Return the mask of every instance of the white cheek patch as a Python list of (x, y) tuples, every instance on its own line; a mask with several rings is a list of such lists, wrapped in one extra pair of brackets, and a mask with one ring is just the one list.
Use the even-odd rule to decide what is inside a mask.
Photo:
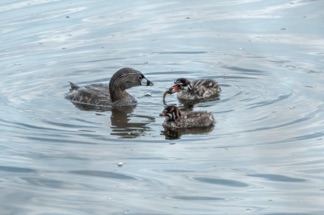
[(165, 116), (171, 120), (172, 118), (172, 114), (168, 113), (166, 113)]
[(176, 116), (175, 112), (172, 112), (172, 119), (175, 120), (176, 118)]
[(140, 83), (142, 85), (146, 86), (147, 84), (147, 79), (143, 78), (142, 79)]

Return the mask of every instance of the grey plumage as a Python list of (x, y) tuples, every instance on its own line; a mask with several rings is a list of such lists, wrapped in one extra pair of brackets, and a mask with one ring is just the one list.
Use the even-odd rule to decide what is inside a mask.
[(71, 82), (70, 83), (71, 87), (70, 92), (66, 96), (66, 98), (72, 101), (77, 103), (93, 105), (100, 106), (120, 106), (135, 105), (137, 102), (135, 98), (131, 95), (126, 92), (126, 90), (132, 87), (144, 85), (147, 86), (153, 86), (153, 83), (147, 79), (145, 77), (142, 73), (134, 69), (128, 68), (122, 68), (113, 75), (110, 80), (109, 85), (105, 84), (93, 84), (81, 87)]

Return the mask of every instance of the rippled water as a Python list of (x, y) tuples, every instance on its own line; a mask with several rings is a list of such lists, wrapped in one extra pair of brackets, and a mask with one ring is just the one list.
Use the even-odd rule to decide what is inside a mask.
[[(256, 0), (222, 1), (102, 1), (25, 0), (17, 1), (3, 0), (0, 4), (1, 21), (0, 40), (1, 71), (0, 118), (1, 141), (0, 174), (0, 214), (193, 214), (252, 214), (274, 215), (285, 214), (323, 214), (324, 178), (323, 138), (324, 134), (323, 93), (324, 38), (323, 13), (324, 2), (320, 0), (264, 1)], [(158, 116), (163, 109), (162, 94), (177, 78), (185, 76), (190, 79), (213, 78), (221, 84), (222, 92), (219, 100), (194, 105), (194, 110), (207, 110), (212, 112), (217, 122), (214, 128), (207, 131), (188, 131), (169, 134), (161, 126), (164, 119)], [(69, 88), (68, 80), (80, 84), (108, 82), (114, 71), (126, 66), (140, 70), (154, 83), (155, 87), (137, 87), (128, 91), (138, 99), (138, 107), (104, 112), (80, 110), (64, 98)], [(168, 103), (181, 105), (172, 94), (166, 98)]]

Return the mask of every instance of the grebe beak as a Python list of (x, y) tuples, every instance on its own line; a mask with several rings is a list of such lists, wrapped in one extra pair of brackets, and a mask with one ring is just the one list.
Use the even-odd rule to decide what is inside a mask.
[(152, 82), (149, 80), (145, 78), (143, 78), (141, 82), (141, 85), (146, 86), (154, 86), (153, 82)]
[(153, 82), (152, 82), (149, 80), (147, 80), (147, 86), (154, 86)]
[(166, 116), (166, 111), (165, 110), (158, 115), (160, 116)]
[(171, 93), (175, 93), (180, 91), (181, 87), (179, 84), (175, 84), (168, 90), (171, 91), (173, 92)]

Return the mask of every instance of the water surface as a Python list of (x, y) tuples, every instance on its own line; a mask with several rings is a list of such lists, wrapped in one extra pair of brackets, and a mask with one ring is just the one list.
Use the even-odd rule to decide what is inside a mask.
[[(61, 0), (19, 1), (4, 1), (0, 2), (1, 24), (0, 35), (1, 77), (0, 112), (1, 148), (0, 167), (0, 214), (148, 214), (152, 215), (169, 214), (256, 214), (271, 215), (304, 214), (323, 214), (324, 180), (323, 138), (324, 134), (323, 83), (324, 48), (323, 1), (300, 0), (288, 1), (243, 0), (237, 1), (121, 1), (113, 3), (101, 0), (65, 1)], [(163, 109), (162, 94), (176, 79), (185, 76), (191, 80), (209, 78), (217, 80), (222, 88), (221, 99), (194, 105), (194, 111), (207, 110), (214, 114), (216, 126), (206, 131), (165, 132), (161, 125), (164, 119), (158, 116)], [(72, 81), (81, 85), (102, 82), (107, 83), (114, 72), (123, 67), (131, 67), (141, 71), (154, 83), (155, 87), (137, 87), (128, 91), (138, 99), (137, 107), (102, 112), (81, 110), (64, 98)], [(175, 96), (167, 96), (167, 103), (181, 105)]]

